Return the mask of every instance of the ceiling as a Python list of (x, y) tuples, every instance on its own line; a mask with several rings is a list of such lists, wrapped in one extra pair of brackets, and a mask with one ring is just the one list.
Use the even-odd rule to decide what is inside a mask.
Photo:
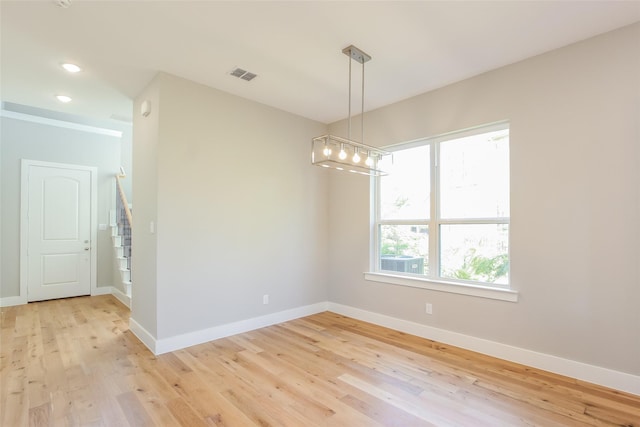
[[(131, 120), (132, 102), (159, 70), (327, 124), (347, 116), (348, 58), (340, 51), (351, 43), (374, 57), (366, 66), (366, 110), (373, 109), (639, 21), (640, 1), (287, 1), (107, 1), (73, 0), (69, 8), (58, 7), (57, 1), (0, 1), (1, 34), (1, 96), (3, 101), (102, 119)], [(236, 66), (259, 75), (251, 83), (228, 75)], [(60, 69), (60, 63), (68, 61), (82, 66), (82, 72), (72, 75)], [(354, 111), (359, 111), (359, 63), (355, 73)], [(70, 104), (60, 104), (53, 95), (62, 93), (74, 98)]]

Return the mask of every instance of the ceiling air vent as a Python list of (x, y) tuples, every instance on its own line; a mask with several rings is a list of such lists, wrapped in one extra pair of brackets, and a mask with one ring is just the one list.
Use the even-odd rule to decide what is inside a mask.
[(236, 68), (230, 72), (231, 75), (236, 77), (240, 77), (247, 73), (247, 71), (240, 68)]
[(257, 77), (257, 75), (240, 68), (235, 68), (228, 73), (231, 75), (247, 81), (250, 81), (256, 77)]

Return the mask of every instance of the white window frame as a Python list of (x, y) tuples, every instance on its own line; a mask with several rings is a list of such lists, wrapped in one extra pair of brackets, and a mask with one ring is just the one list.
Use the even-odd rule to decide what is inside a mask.
[[(407, 142), (385, 147), (387, 151), (393, 152), (426, 145), (430, 145), (430, 175), (431, 185), (430, 218), (426, 220), (380, 220), (380, 192), (379, 177), (371, 177), (371, 234), (370, 257), (370, 271), (364, 273), (365, 280), (385, 283), (480, 297), (515, 302), (518, 298), (518, 293), (511, 286), (511, 273), (509, 277), (509, 284), (492, 284), (454, 279), (445, 279), (438, 276), (440, 270), (439, 235), (441, 225), (454, 224), (510, 224), (510, 217), (449, 219), (441, 219), (439, 209), (440, 204), (439, 159), (440, 143), (468, 136), (500, 130), (511, 129), (508, 120), (448, 133), (434, 137)], [(380, 256), (379, 231), (381, 225), (424, 225), (429, 227), (429, 271), (434, 275), (430, 276), (419, 275), (408, 273), (398, 273), (380, 269)], [(509, 240), (511, 235), (511, 229), (509, 229)]]

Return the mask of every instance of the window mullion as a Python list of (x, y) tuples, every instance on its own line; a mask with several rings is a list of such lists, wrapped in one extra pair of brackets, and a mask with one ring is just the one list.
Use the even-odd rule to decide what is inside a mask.
[(496, 217), (492, 218), (450, 218), (444, 219), (440, 218), (438, 222), (439, 226), (441, 224), (509, 224), (510, 220), (508, 217)]
[(379, 266), (380, 252), (379, 248), (380, 236), (379, 230), (380, 212), (380, 177), (370, 177), (370, 183), (372, 186), (372, 190), (370, 193), (370, 201), (372, 209), (371, 208), (372, 215), (370, 215), (370, 242), (374, 242), (370, 246), (370, 271), (379, 271)]
[(430, 144), (430, 179), (431, 183), (430, 194), (430, 213), (429, 236), (429, 276), (439, 277), (440, 254), (439, 253), (439, 229), (438, 225), (440, 196), (439, 191), (439, 152), (437, 142)]
[(407, 220), (401, 219), (403, 220), (397, 219), (399, 220), (390, 219), (392, 220), (379, 220), (377, 225), (430, 225), (431, 221), (430, 220), (422, 219), (411, 219)]

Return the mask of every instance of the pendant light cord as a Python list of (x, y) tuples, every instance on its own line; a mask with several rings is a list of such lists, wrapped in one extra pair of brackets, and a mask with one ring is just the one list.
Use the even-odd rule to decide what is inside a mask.
[(364, 99), (365, 91), (364, 93), (365, 85), (365, 64), (363, 60), (362, 65), (362, 91), (361, 112), (361, 143), (364, 143)]
[(348, 100), (348, 139), (351, 140), (351, 103), (352, 87), (351, 83), (352, 79), (352, 71), (351, 66), (352, 60), (350, 55), (348, 55), (349, 65), (349, 78), (348, 93), (349, 91)]

